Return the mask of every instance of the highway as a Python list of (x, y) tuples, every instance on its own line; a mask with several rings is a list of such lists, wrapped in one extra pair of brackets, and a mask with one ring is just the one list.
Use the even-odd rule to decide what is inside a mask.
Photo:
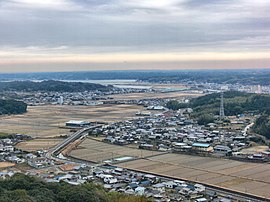
[(100, 127), (100, 125), (96, 125), (96, 126), (87, 127), (80, 130), (74, 133), (67, 138), (62, 142), (57, 145), (49, 150), (48, 152), (48, 156), (51, 156), (57, 154), (63, 149), (71, 143), (80, 138), (87, 132), (89, 132), (89, 131), (94, 129)]

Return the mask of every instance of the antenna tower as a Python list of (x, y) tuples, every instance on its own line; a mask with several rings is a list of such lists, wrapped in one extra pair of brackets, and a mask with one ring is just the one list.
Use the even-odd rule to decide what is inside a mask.
[(220, 95), (220, 117), (223, 118), (225, 117), (224, 108), (224, 99), (223, 90)]

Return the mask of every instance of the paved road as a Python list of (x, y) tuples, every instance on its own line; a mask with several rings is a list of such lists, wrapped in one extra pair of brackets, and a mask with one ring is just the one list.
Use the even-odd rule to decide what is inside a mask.
[(254, 122), (251, 123), (245, 127), (244, 132), (243, 130), (243, 135), (246, 136), (247, 136), (247, 132), (254, 124)]
[(51, 155), (59, 153), (59, 152), (71, 143), (80, 138), (87, 132), (89, 132), (89, 131), (94, 129), (100, 127), (100, 125), (96, 125), (98, 126), (95, 126), (84, 128), (74, 133), (67, 138), (62, 142), (57, 145), (53, 148), (52, 148), (48, 151), (48, 155), (51, 156)]

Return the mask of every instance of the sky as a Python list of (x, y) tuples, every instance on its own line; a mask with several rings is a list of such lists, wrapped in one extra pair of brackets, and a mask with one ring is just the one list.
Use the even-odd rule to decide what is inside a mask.
[(270, 0), (265, 0), (0, 0), (0, 72), (23, 72), (107, 70), (156, 69), (168, 70), (173, 69), (225, 69), (270, 68)]

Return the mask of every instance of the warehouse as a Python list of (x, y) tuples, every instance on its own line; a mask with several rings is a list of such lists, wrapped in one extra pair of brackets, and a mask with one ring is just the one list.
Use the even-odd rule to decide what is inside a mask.
[(90, 122), (82, 121), (77, 121), (71, 120), (67, 122), (66, 121), (66, 126), (69, 127), (83, 127), (91, 125), (90, 124)]

